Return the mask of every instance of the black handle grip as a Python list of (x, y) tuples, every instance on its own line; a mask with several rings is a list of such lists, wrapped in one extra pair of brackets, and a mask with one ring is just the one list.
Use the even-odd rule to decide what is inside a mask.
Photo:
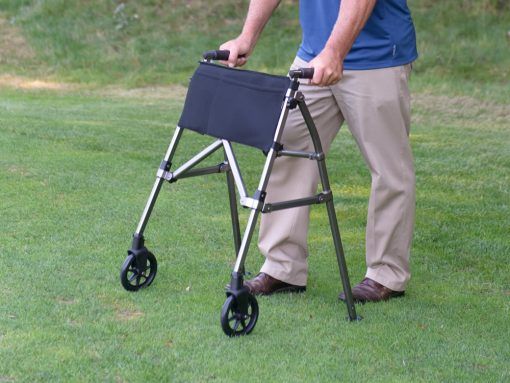
[(228, 50), (210, 50), (212, 51), (207, 51), (203, 53), (203, 58), (206, 60), (211, 60), (226, 61), (229, 59), (230, 51)]
[(289, 71), (289, 76), (292, 78), (312, 79), (314, 75), (314, 68), (300, 68), (298, 69)]

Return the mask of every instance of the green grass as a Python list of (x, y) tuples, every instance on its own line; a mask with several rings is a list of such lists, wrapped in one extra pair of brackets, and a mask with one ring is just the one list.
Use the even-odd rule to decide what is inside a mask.
[[(234, 258), (224, 178), (216, 175), (165, 185), (147, 230), (147, 246), (158, 256), (159, 272), (152, 287), (134, 294), (123, 291), (118, 279), (119, 269), (183, 104), (181, 88), (171, 97), (167, 89), (126, 92), (124, 87), (186, 83), (200, 53), (237, 34), (247, 2), (220, 0), (213, 2), (170, 0), (131, 1), (113, 14), (120, 1), (0, 0), (0, 15), (10, 21), (8, 36), (23, 35), (34, 53), (0, 57), (0, 73), (81, 84), (66, 91), (26, 91), (0, 88), (0, 225), (3, 235), (0, 245), (0, 382), (141, 381), (204, 382), (315, 382), (361, 381), (376, 382), (509, 382), (510, 330), (509, 202), (510, 198), (510, 58), (506, 33), (510, 27), (509, 1), (495, 0), (409, 0), (417, 26), (420, 55), (412, 81), (414, 94), (412, 140), (417, 172), (417, 215), (412, 257), (412, 279), (405, 297), (385, 303), (361, 306), (362, 323), (345, 322), (345, 307), (336, 300), (340, 284), (325, 211), (319, 206), (312, 210), (310, 274), (307, 294), (259, 298), (261, 317), (251, 336), (228, 340), (220, 330), (219, 315)], [(328, 160), (352, 283), (364, 276), (364, 232), (370, 177), (347, 129), (343, 129), (333, 146)], [(287, 0), (269, 25), (249, 67), (279, 74), (284, 73), (299, 43), (296, 0)], [(253, 192), (263, 161), (261, 154), (240, 148), (245, 179)], [(208, 141), (191, 133), (185, 137), (176, 162), (186, 158)], [(263, 260), (252, 245), (246, 268), (256, 274)], [(18, 49), (1, 36), (0, 48)]]
[[(365, 319), (359, 323), (345, 322), (345, 307), (336, 301), (340, 285), (325, 212), (319, 207), (312, 210), (310, 276), (307, 294), (260, 298), (261, 317), (252, 335), (239, 339), (226, 339), (219, 325), (219, 313), (233, 260), (225, 184), (221, 175), (187, 180), (164, 187), (145, 236), (159, 261), (159, 273), (152, 287), (134, 294), (123, 291), (117, 277), (134, 229), (153, 182), (156, 168), (167, 146), (182, 105), (181, 97), (143, 98), (73, 92), (0, 91), (0, 187), (2, 196), (0, 253), (2, 288), (0, 311), (0, 381), (30, 382), (37, 381), (171, 381), (175, 382), (232, 381), (290, 381), (294, 382), (363, 380), (373, 382), (461, 381), (502, 382), (510, 380), (509, 357), (510, 268), (507, 259), (510, 249), (508, 241), (510, 141), (508, 102), (501, 104), (469, 98), (440, 97), (429, 93), (418, 80), (412, 139), (416, 162), (418, 187), (417, 218), (412, 260), (413, 277), (405, 298), (381, 304), (370, 304), (358, 308)], [(350, 135), (344, 129), (334, 144), (328, 161), (352, 280), (359, 281), (364, 273), (364, 227), (370, 177)], [(246, 178), (253, 191), (263, 158), (258, 152), (242, 151)], [(181, 160), (205, 143), (204, 138), (189, 133), (178, 156)], [(247, 268), (256, 273), (263, 259), (252, 246)]]

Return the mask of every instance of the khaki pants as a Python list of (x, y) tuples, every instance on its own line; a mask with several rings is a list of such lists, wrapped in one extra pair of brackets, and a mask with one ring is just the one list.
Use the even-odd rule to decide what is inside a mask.
[[(366, 231), (366, 276), (393, 290), (403, 291), (410, 277), (409, 260), (414, 221), (415, 203), (415, 179), (412, 155), (409, 140), (410, 116), (410, 99), (408, 84), (411, 65), (389, 68), (358, 71), (346, 70), (341, 81), (332, 87), (320, 87), (304, 84), (300, 87), (315, 122), (326, 153), (345, 120), (370, 170), (372, 179)], [(259, 239), (259, 248), (266, 259), (261, 271), (288, 283), (303, 286), (307, 284), (308, 258), (307, 240), (310, 206), (273, 212), (262, 216)], [(310, 196), (316, 193), (319, 181), (318, 167), (315, 161), (286, 157), (276, 159), (267, 190), (266, 202), (273, 202)], [(290, 112), (283, 134), (282, 143), (286, 149), (313, 151), (313, 146), (298, 108)], [(296, 57), (292, 67), (306, 67), (308, 63)]]

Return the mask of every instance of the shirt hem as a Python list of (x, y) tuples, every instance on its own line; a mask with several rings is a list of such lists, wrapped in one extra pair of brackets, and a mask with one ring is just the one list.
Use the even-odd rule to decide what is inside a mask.
[[(419, 54), (415, 54), (409, 58), (405, 58), (398, 60), (385, 61), (381, 62), (376, 62), (368, 64), (353, 65), (345, 64), (344, 62), (344, 70), (367, 70), (380, 69), (399, 66), (405, 65), (415, 61), (418, 58)], [(314, 57), (309, 55), (305, 52), (301, 51), (298, 51), (297, 56), (303, 60), (307, 62), (311, 61)]]

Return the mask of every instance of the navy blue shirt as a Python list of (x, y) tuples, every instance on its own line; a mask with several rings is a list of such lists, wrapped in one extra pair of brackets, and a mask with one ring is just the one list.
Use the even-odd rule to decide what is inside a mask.
[[(344, 61), (344, 69), (352, 70), (376, 69), (402, 65), (412, 62), (417, 58), (416, 40), (414, 26), (406, 0), (377, 0), (374, 10)], [(300, 0), (300, 20), (303, 33), (302, 42), (297, 55), (305, 61), (310, 61), (322, 51), (333, 29), (339, 14), (340, 0)]]

